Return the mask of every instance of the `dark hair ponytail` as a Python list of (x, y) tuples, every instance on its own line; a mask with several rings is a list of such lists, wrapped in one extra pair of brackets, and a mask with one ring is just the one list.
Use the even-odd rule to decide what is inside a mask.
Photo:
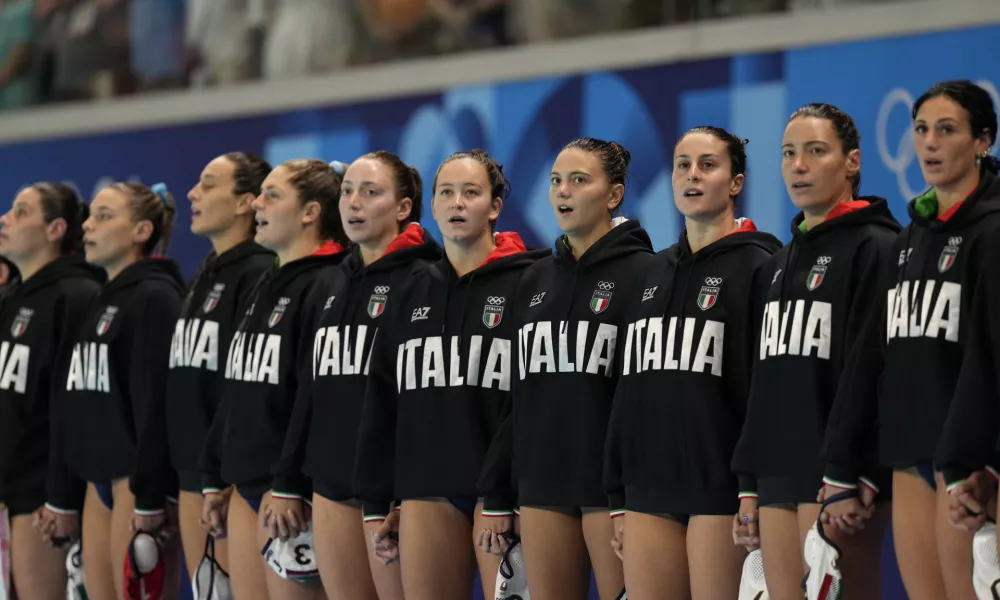
[[(824, 103), (811, 103), (803, 106), (794, 112), (789, 119), (789, 122), (800, 117), (812, 117), (828, 121), (841, 143), (843, 152), (846, 156), (851, 150), (860, 150), (860, 134), (851, 116), (835, 106)], [(852, 198), (859, 198), (861, 176), (860, 168), (858, 173), (850, 178), (852, 186)]]
[[(741, 175), (745, 176), (747, 165), (747, 158), (745, 146), (749, 143), (748, 139), (740, 138), (726, 129), (715, 126), (706, 125), (695, 127), (689, 130), (678, 140), (678, 145), (686, 137), (691, 134), (698, 133), (702, 133), (710, 135), (723, 142), (730, 157), (731, 176)], [(739, 194), (731, 197), (735, 204), (738, 195)]]
[(144, 257), (155, 254), (166, 255), (170, 242), (176, 211), (176, 203), (165, 183), (158, 183), (150, 187), (134, 182), (114, 182), (110, 187), (124, 194), (129, 198), (133, 216), (136, 221), (149, 220), (153, 226), (153, 231), (141, 250)]
[(620, 210), (624, 200), (624, 188), (627, 187), (628, 169), (631, 159), (631, 154), (624, 146), (614, 141), (608, 141), (591, 137), (581, 137), (567, 144), (563, 149), (577, 148), (591, 153), (598, 157), (607, 178), (612, 185), (623, 185), (622, 199), (615, 210)]
[(66, 223), (66, 231), (60, 242), (60, 255), (66, 255), (79, 253), (83, 251), (83, 235), (82, 224), (89, 216), (89, 206), (83, 202), (76, 190), (68, 185), (57, 182), (38, 182), (31, 187), (40, 195), (43, 218), (46, 224), (50, 223), (57, 218), (62, 218)]
[(422, 215), (422, 198), (423, 184), (421, 175), (416, 168), (406, 164), (397, 155), (385, 150), (377, 150), (366, 154), (358, 158), (364, 158), (377, 160), (387, 166), (391, 170), (395, 184), (397, 201), (409, 197), (411, 201), (411, 208), (409, 216), (399, 225), (401, 229), (412, 223), (419, 223)]
[[(510, 189), (510, 185), (503, 172), (503, 165), (483, 149), (474, 149), (470, 151), (460, 151), (452, 154), (439, 165), (432, 184), (432, 192), (436, 195), (437, 181), (442, 168), (451, 161), (462, 159), (471, 159), (481, 164), (486, 173), (490, 188), (491, 203), (493, 198), (500, 198), (502, 202), (507, 199)], [(490, 222), (491, 229), (495, 234), (496, 220)]]
[[(915, 101), (911, 115), (915, 121), (919, 110), (926, 101), (936, 97), (944, 96), (961, 106), (967, 113), (972, 136), (976, 139), (986, 134), (990, 148), (996, 143), (998, 131), (998, 119), (992, 98), (985, 89), (968, 79), (937, 82)], [(989, 172), (1000, 175), (1000, 160), (988, 153), (977, 158), (982, 172)]]

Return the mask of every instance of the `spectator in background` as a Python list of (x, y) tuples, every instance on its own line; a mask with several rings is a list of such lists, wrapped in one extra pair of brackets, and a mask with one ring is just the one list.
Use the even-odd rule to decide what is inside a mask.
[(517, 40), (523, 43), (530, 43), (621, 30), (626, 12), (627, 2), (623, 0), (514, 0), (512, 4), (511, 27)]
[(37, 83), (32, 66), (33, 58), (36, 54), (35, 42), (37, 33), (34, 16), (34, 0), (0, 0), (0, 110), (26, 106), (35, 102)]
[(268, 79), (290, 78), (331, 71), (346, 66), (350, 57), (353, 44), (353, 38), (346, 0), (271, 0), (273, 7), (272, 18), (265, 20), (271, 24), (264, 47), (263, 64), (263, 76)]
[(254, 72), (250, 65), (254, 55), (252, 34), (259, 24), (254, 21), (261, 9), (248, 10), (247, 0), (186, 0), (186, 34), (187, 66), (191, 71), (191, 82), (194, 87), (202, 87), (210, 85), (227, 85), (247, 79)]
[(131, 68), (142, 90), (180, 88), (185, 82), (184, 65), (185, 0), (130, 0), (129, 11), (129, 33), (131, 53)]

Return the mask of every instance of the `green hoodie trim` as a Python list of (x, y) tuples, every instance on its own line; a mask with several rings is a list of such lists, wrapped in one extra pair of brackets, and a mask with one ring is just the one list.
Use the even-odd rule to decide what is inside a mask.
[(805, 233), (809, 230), (808, 229), (807, 225), (804, 219), (800, 224), (799, 223), (798, 229), (801, 233)]
[(936, 217), (938, 213), (938, 201), (935, 189), (932, 188), (914, 200), (914, 208), (917, 213), (925, 219), (932, 219)]

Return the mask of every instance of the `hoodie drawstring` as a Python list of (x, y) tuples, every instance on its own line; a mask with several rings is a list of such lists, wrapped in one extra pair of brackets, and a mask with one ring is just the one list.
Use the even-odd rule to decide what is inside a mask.
[(575, 296), (578, 280), (579, 271), (580, 270), (578, 262), (574, 269), (574, 274), (572, 288), (571, 287), (570, 301), (566, 303), (566, 307), (564, 316), (560, 323), (560, 333), (564, 333), (569, 321), (573, 306), (573, 300), (577, 296)]

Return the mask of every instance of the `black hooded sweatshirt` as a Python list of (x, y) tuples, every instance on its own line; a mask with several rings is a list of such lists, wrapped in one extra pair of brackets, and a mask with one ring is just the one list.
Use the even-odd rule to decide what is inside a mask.
[(744, 218), (738, 230), (693, 253), (685, 231), (677, 244), (657, 254), (655, 263), (638, 274), (630, 296), (624, 298), (627, 308), (619, 378), (609, 429), (605, 462), (605, 482), (613, 515), (624, 510), (652, 513), (707, 514), (731, 514), (736, 511), (737, 482), (730, 469), (730, 460), (744, 420), (751, 370), (756, 318), (747, 299), (754, 277), (782, 243), (771, 234), (758, 232), (752, 222)]
[(281, 459), (275, 469), (274, 493), (294, 496), (290, 490), (309, 488), (303, 476), (323, 483), (319, 487), (335, 501), (345, 501), (355, 498), (353, 482), (359, 428), (373, 342), (386, 316), (387, 306), (403, 301), (402, 290), (408, 274), (420, 263), (441, 259), (441, 250), (430, 234), (417, 223), (412, 223), (394, 239), (382, 257), (365, 267), (359, 248), (355, 247), (340, 265), (341, 276), (338, 287), (331, 290), (312, 329), (312, 354), (308, 373), (304, 375), (285, 440)]
[(635, 296), (642, 294), (634, 278), (656, 264), (649, 237), (638, 221), (630, 220), (617, 225), (576, 260), (564, 235), (557, 240), (555, 255), (539, 261), (526, 271), (513, 306), (518, 317), (518, 372), (514, 383), (513, 454), (513, 476), (521, 506), (608, 507), (608, 497), (602, 482), (606, 434), (617, 382), (618, 340), (623, 339), (625, 310)]
[(975, 325), (970, 329), (962, 366), (949, 415), (936, 451), (935, 464), (942, 471), (949, 488), (965, 479), (971, 472), (987, 468), (996, 476), (1000, 463), (1000, 453), (997, 446), (1000, 433), (1000, 317), (997, 310), (1000, 305), (1000, 229), (994, 229), (984, 240), (977, 287), (972, 303), (970, 321)]
[[(274, 265), (276, 255), (249, 239), (217, 256), (211, 254), (189, 286), (180, 317), (175, 324), (170, 353), (167, 392), (166, 420), (171, 459), (174, 467), (180, 474), (196, 472), (198, 459), (221, 397), (227, 347), (248, 300), (247, 296), (262, 274)], [(201, 491), (200, 483), (195, 476), (196, 487), (189, 489), (182, 474), (180, 487), (186, 491)]]
[[(278, 267), (274, 265), (258, 281), (228, 347), (222, 398), (211, 427), (199, 463), (205, 493), (216, 492), (234, 483), (245, 496), (260, 496), (272, 487), (272, 468), (279, 458), (301, 378), (302, 365), (309, 365), (313, 326), (318, 312), (322, 309), (334, 269), (346, 254), (338, 243), (327, 242), (318, 252)], [(300, 496), (308, 495), (309, 489), (290, 490)]]
[[(874, 408), (877, 376), (864, 383), (841, 377), (847, 365), (863, 357), (868, 329), (878, 329), (879, 310), (872, 310), (883, 300), (878, 275), (900, 229), (883, 198), (868, 197), (839, 204), (824, 222), (806, 230), (804, 214), (800, 212), (791, 222), (792, 242), (776, 253), (761, 270), (754, 298), (760, 330), (753, 353), (755, 361), (748, 412), (738, 452), (733, 456), (733, 468), (741, 477), (740, 494), (752, 492), (755, 478), (778, 477), (805, 482), (812, 495), (820, 487), (824, 472), (821, 450), (833, 406), (838, 402), (855, 402), (857, 393), (864, 393)], [(828, 481), (834, 485), (853, 489), (857, 486), (858, 473), (849, 478)], [(872, 479), (875, 457), (873, 452), (864, 471)]]
[(54, 394), (65, 380), (71, 348), (87, 310), (105, 278), (104, 271), (87, 264), (80, 256), (65, 256), (50, 262), (25, 282), (15, 278), (4, 292), (0, 304), (0, 499), (16, 510), (33, 510), (47, 501), (53, 509), (67, 512), (76, 511), (82, 506), (84, 483), (68, 474), (62, 455), (62, 415), (50, 409)]
[[(497, 452), (491, 447), (511, 409), (510, 391), (513, 378), (515, 323), (518, 305), (512, 302), (517, 284), (525, 268), (550, 252), (546, 250), (527, 251), (516, 233), (497, 234), (497, 247), (482, 266), (460, 277), (446, 257), (413, 273), (394, 309), (390, 307), (388, 323), (380, 329), (372, 351), (369, 380), (362, 413), (354, 489), (363, 502), (366, 520), (385, 518), (390, 500), (425, 497), (475, 497), (485, 458)], [(509, 499), (490, 499), (497, 514), (512, 513)]]
[(829, 478), (840, 481), (851, 481), (867, 464), (866, 434), (876, 418), (876, 406), (870, 401), (872, 372), (881, 373), (877, 409), (879, 463), (895, 470), (931, 462), (952, 402), (971, 322), (971, 307), (982, 263), (982, 243), (1000, 227), (1000, 181), (992, 173), (984, 173), (979, 186), (967, 199), (939, 217), (933, 189), (909, 203), (910, 224), (898, 237), (882, 270), (879, 328), (868, 331), (865, 355), (850, 364), (843, 375), (851, 387), (846, 401), (835, 405), (823, 452)]
[(180, 311), (184, 284), (177, 263), (170, 259), (147, 258), (130, 265), (104, 286), (92, 303), (73, 346), (65, 384), (60, 393), (58, 410), (64, 415), (65, 459), (74, 474), (87, 481), (104, 483), (128, 476), (137, 512), (154, 513), (162, 510), (167, 494), (176, 494), (176, 476), (169, 464), (163, 415), (165, 410), (167, 369), (173, 325)]

